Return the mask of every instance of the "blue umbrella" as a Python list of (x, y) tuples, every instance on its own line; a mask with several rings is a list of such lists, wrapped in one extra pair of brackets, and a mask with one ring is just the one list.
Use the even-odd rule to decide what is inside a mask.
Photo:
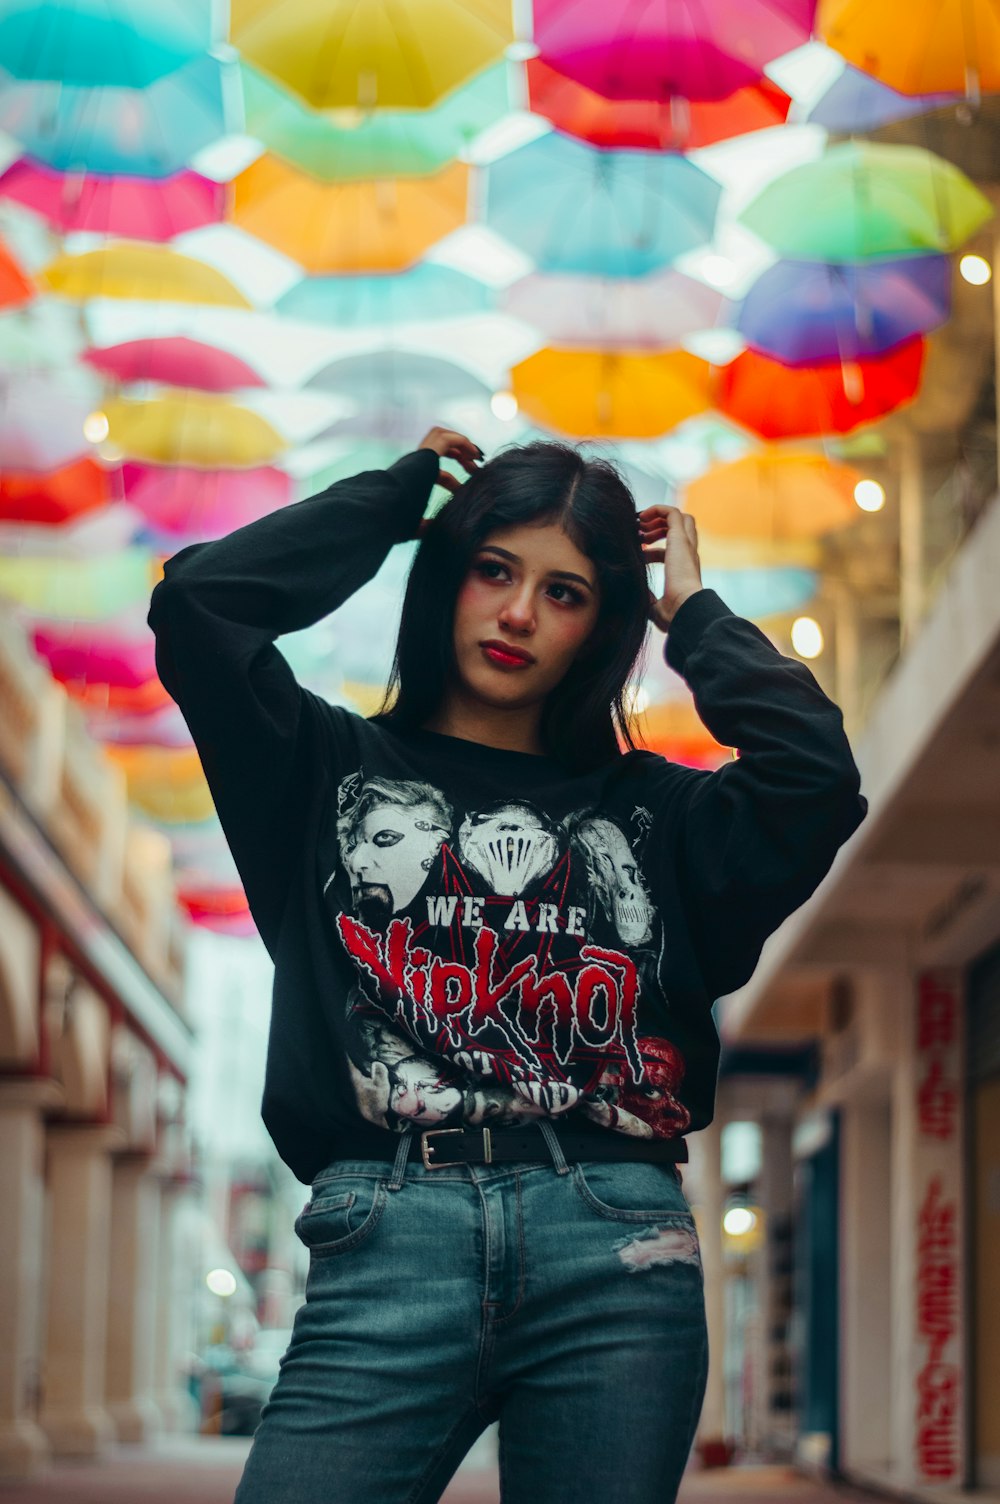
[(951, 304), (951, 268), (948, 256), (932, 254), (833, 264), (795, 260), (779, 261), (767, 269), (750, 288), (739, 308), (734, 325), (751, 347), (792, 366), (838, 360), (853, 360), (882, 353), (947, 321)]
[(212, 7), (203, 0), (63, 0), (42, 0), (28, 5), (22, 0), (0, 0), (0, 57), (6, 70), (16, 78), (86, 86), (105, 84), (141, 88), (174, 71), (208, 49), (212, 42)]
[(540, 270), (636, 278), (663, 266), (711, 239), (721, 191), (720, 184), (682, 155), (640, 150), (611, 151), (592, 148), (554, 130), (495, 161), (488, 169), (485, 220), (490, 227), (532, 257)]
[[(442, 403), (490, 395), (488, 387), (465, 368), (451, 361), (406, 350), (381, 349), (376, 351), (339, 358), (315, 374), (306, 384), (305, 389), (341, 395), (355, 401), (363, 413), (392, 412), (417, 415), (434, 412)], [(337, 430), (336, 424), (324, 433)]]
[(403, 321), (433, 319), (490, 310), (496, 303), (496, 294), (482, 282), (448, 266), (423, 261), (401, 272), (303, 278), (280, 299), (276, 308), (282, 315), (310, 322), (335, 326), (393, 325)]
[(207, 53), (145, 88), (76, 85), (53, 82), (23, 82), (0, 69), (0, 129), (18, 141), (26, 154), (54, 169), (160, 178), (181, 170), (194, 154), (226, 134), (242, 130), (235, 61), (223, 62)]
[(806, 605), (815, 597), (818, 579), (815, 571), (798, 567), (763, 567), (746, 569), (702, 569), (702, 579), (705, 587), (714, 589), (735, 614), (751, 620), (798, 610)]
[(889, 87), (863, 71), (847, 66), (807, 114), (807, 119), (832, 131), (845, 134), (873, 130), (883, 125), (937, 109), (964, 97), (951, 94), (905, 95)]

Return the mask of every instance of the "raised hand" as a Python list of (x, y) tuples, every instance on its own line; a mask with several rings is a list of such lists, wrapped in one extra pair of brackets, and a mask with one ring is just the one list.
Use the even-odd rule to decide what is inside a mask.
[[(684, 600), (704, 587), (701, 577), (696, 524), (693, 516), (672, 505), (653, 505), (638, 513), (639, 533), (645, 559), (649, 564), (662, 562), (665, 566), (664, 593), (659, 599), (650, 590), (649, 601), (649, 618), (663, 631), (667, 630), (674, 615)], [(663, 547), (651, 546), (663, 539)]]

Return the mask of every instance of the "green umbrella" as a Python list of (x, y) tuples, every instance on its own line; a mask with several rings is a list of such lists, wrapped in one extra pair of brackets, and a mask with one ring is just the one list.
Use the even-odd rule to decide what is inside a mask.
[(921, 147), (850, 141), (831, 147), (821, 158), (794, 168), (769, 184), (742, 212), (738, 218), (784, 257), (831, 262), (857, 261), (870, 257), (955, 249), (992, 217), (992, 205), (957, 167)]
[(509, 112), (512, 108), (507, 61), (488, 68), (430, 108), (420, 110), (318, 111), (309, 108), (295, 95), (244, 62), (241, 67), (247, 133), (265, 143), (269, 151), (302, 170), (328, 182), (384, 176), (417, 176), (432, 173), (456, 158), (475, 136)]

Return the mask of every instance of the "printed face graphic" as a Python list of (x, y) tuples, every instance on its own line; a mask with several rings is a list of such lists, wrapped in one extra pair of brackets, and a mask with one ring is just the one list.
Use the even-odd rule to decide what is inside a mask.
[(353, 831), (344, 859), (358, 902), (381, 904), (395, 912), (405, 909), (420, 890), (447, 833), (441, 826), (438, 812), (429, 804), (403, 806), (387, 803), (369, 810)]
[(619, 935), (624, 943), (636, 946), (651, 940), (655, 911), (649, 900), (634, 854), (623, 832), (612, 821), (593, 819), (584, 822), (578, 829), (577, 835), (585, 850), (595, 886), (609, 916), (613, 919)]
[(556, 862), (559, 851), (557, 838), (545, 825), (540, 816), (527, 805), (511, 804), (493, 810), (467, 816), (459, 831), (459, 847), (462, 859), (487, 881), (496, 895), (520, 895), (532, 881), (545, 875)]
[(390, 1096), (390, 1107), (400, 1117), (422, 1123), (441, 1122), (463, 1103), (463, 1093), (457, 1086), (444, 1080), (436, 1073), (432, 1062), (411, 1058), (398, 1062), (392, 1070), (392, 1086)]

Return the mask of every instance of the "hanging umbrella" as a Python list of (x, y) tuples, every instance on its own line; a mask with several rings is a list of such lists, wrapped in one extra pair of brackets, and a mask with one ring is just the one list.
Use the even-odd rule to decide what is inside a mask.
[(291, 499), (291, 479), (285, 472), (270, 467), (229, 470), (215, 470), (129, 463), (123, 466), (122, 482), (128, 502), (144, 515), (154, 536), (172, 553), (182, 540), (199, 541), (218, 538), (287, 504)]
[(862, 476), (851, 467), (835, 464), (821, 455), (783, 450), (765, 450), (713, 468), (687, 486), (682, 494), (683, 509), (693, 515), (701, 532), (728, 538), (780, 540), (816, 537), (849, 525), (859, 517), (853, 489)]
[(635, 728), (638, 733), (641, 746), (674, 762), (696, 767), (714, 768), (731, 758), (730, 749), (719, 744), (702, 722), (691, 699), (687, 698), (651, 704), (641, 715), (635, 717)]
[(56, 620), (101, 620), (148, 599), (153, 584), (150, 554), (146, 548), (135, 546), (101, 559), (0, 558), (0, 593), (28, 609), (33, 614)]
[(478, 134), (498, 121), (512, 108), (507, 62), (486, 69), (427, 109), (338, 110), (323, 114), (312, 109), (269, 77), (244, 64), (242, 70), (247, 133), (262, 142), (269, 153), (325, 182), (422, 175), (441, 169), (461, 154)]
[(271, 461), (287, 447), (281, 435), (259, 414), (217, 395), (179, 389), (167, 395), (143, 401), (120, 398), (108, 399), (103, 408), (108, 420), (110, 441), (129, 458), (148, 462), (213, 468), (262, 465)]
[(663, 99), (675, 96), (700, 100), (719, 100), (758, 80), (766, 64), (810, 40), (815, 0), (714, 0), (710, 7), (692, 0), (660, 5), (580, 5), (577, 0), (533, 0), (534, 38), (546, 63), (598, 93), (614, 99)]
[(79, 254), (64, 254), (48, 265), (40, 276), (47, 288), (62, 296), (82, 301), (94, 298), (111, 298), (204, 304), (243, 308), (252, 306), (224, 275), (212, 267), (167, 247), (126, 241)]
[(533, 326), (550, 343), (637, 349), (678, 344), (694, 332), (713, 327), (719, 320), (725, 300), (720, 292), (675, 270), (669, 269), (637, 278), (592, 277), (577, 275), (530, 274), (510, 285), (500, 299), (503, 310)]
[(711, 408), (709, 365), (682, 350), (668, 354), (632, 355), (580, 349), (543, 349), (511, 370), (511, 386), (521, 408), (528, 416), (552, 430), (574, 438), (605, 436), (644, 438), (658, 437), (688, 417)]
[(405, 411), (415, 413), (430, 413), (443, 403), (470, 397), (489, 398), (489, 389), (465, 368), (453, 362), (410, 351), (383, 348), (368, 353), (346, 357), (334, 361), (315, 374), (307, 384), (306, 389), (352, 398), (362, 411)]
[(919, 147), (849, 141), (829, 148), (820, 159), (794, 168), (771, 182), (737, 217), (783, 256), (828, 261), (856, 261), (879, 255), (892, 256), (918, 251), (955, 249), (993, 216), (990, 201), (952, 164)]
[(752, 621), (775, 614), (801, 610), (815, 598), (819, 577), (816, 571), (793, 567), (737, 570), (702, 568), (702, 580), (706, 588), (714, 589), (736, 614)]
[(34, 288), (30, 279), (22, 270), (7, 247), (0, 243), (0, 308), (14, 308), (27, 303), (34, 295)]
[(76, 86), (62, 79), (21, 82), (0, 67), (0, 130), (16, 140), (31, 158), (57, 170), (159, 177), (180, 171), (195, 154), (224, 135), (241, 129), (235, 62), (205, 54), (146, 87)]
[(977, 93), (1000, 90), (1000, 13), (994, 0), (919, 0), (907, 7), (902, 35), (898, 8), (884, 0), (821, 0), (816, 20), (821, 38), (853, 64), (903, 94), (918, 95), (941, 91), (964, 92), (973, 76)]
[(135, 690), (156, 680), (155, 639), (150, 631), (139, 637), (124, 636), (119, 624), (112, 620), (94, 624), (56, 624), (36, 628), (32, 635), (34, 650), (47, 661), (54, 677), (62, 684), (78, 691), (94, 686)]
[(784, 123), (791, 104), (790, 97), (765, 77), (719, 100), (689, 100), (676, 96), (666, 99), (609, 99), (535, 58), (527, 60), (526, 69), (530, 109), (547, 118), (560, 130), (595, 147), (687, 151)]
[(307, 277), (295, 284), (277, 303), (276, 311), (290, 318), (342, 328), (369, 325), (392, 325), (410, 320), (431, 320), (484, 311), (493, 306), (495, 295), (483, 282), (451, 267), (426, 261), (397, 272), (368, 275), (361, 273), (343, 276)]
[(190, 732), (179, 709), (173, 701), (168, 699), (167, 703), (146, 713), (127, 712), (105, 706), (84, 705), (88, 732), (95, 740), (130, 745), (189, 747), (193, 744)]
[(283, 83), (319, 109), (424, 109), (489, 64), (496, 62), (514, 39), (510, 0), (421, 0), (417, 24), (403, 24), (403, 15), (390, 0), (329, 0), (323, 5), (305, 0), (231, 0), (231, 40), (247, 60)]
[(0, 196), (38, 214), (62, 234), (82, 232), (140, 240), (166, 241), (188, 230), (222, 220), (225, 210), (225, 187), (187, 170), (159, 180), (88, 173), (62, 173), (26, 159), (14, 163), (0, 177)]
[(942, 93), (913, 96), (901, 93), (882, 84), (865, 72), (848, 66), (838, 76), (804, 118), (833, 132), (848, 134), (875, 130), (884, 125), (946, 106), (962, 96), (952, 93)]
[(142, 87), (158, 80), (206, 51), (212, 43), (212, 7), (199, 0), (157, 0), (155, 7), (142, 0), (100, 0), (100, 4), (68, 4), (63, 0), (37, 0), (33, 3), (6, 4), (0, 12), (0, 52), (6, 71), (23, 80), (57, 80), (70, 85), (101, 85)]
[(213, 889), (180, 883), (177, 893), (178, 901), (192, 923), (215, 932), (240, 938), (253, 937), (257, 931), (242, 887)]
[(880, 353), (945, 322), (950, 315), (952, 274), (949, 257), (931, 254), (858, 263), (829, 264), (815, 261), (779, 261), (767, 269), (750, 288), (739, 308), (734, 325), (752, 348), (792, 366), (840, 359), (850, 361)]
[(311, 272), (397, 270), (415, 263), (432, 245), (466, 222), (469, 168), (458, 161), (427, 177), (326, 185), (289, 168), (272, 156), (263, 156), (235, 179), (232, 220), (244, 230), (288, 255)]
[(111, 347), (90, 349), (81, 357), (93, 368), (119, 382), (125, 383), (146, 381), (213, 392), (228, 392), (244, 387), (261, 387), (265, 385), (262, 377), (246, 362), (228, 352), (183, 336), (132, 340)]
[(530, 256), (542, 271), (637, 277), (666, 265), (711, 239), (722, 187), (682, 155), (661, 153), (594, 150), (556, 131), (532, 141), (494, 162), (487, 172), (486, 224)]
[(110, 745), (105, 748), (106, 754), (125, 774), (129, 800), (155, 819), (168, 824), (185, 824), (205, 820), (214, 812), (214, 806), (197, 751), (193, 748), (135, 747)]
[(0, 465), (0, 520), (58, 527), (79, 516), (103, 508), (110, 500), (110, 486), (108, 473), (91, 459), (83, 458), (46, 473), (22, 472)]
[(925, 352), (925, 341), (918, 337), (902, 344), (886, 354), (857, 361), (836, 361), (794, 369), (748, 349), (719, 372), (716, 405), (726, 415), (767, 439), (850, 432), (899, 408), (918, 394)]
[(57, 562), (64, 557), (99, 560), (132, 543), (141, 527), (141, 517), (130, 507), (120, 502), (113, 502), (103, 507), (86, 511), (56, 527), (47, 524), (17, 523), (0, 523), (0, 553), (11, 557), (52, 559)]

